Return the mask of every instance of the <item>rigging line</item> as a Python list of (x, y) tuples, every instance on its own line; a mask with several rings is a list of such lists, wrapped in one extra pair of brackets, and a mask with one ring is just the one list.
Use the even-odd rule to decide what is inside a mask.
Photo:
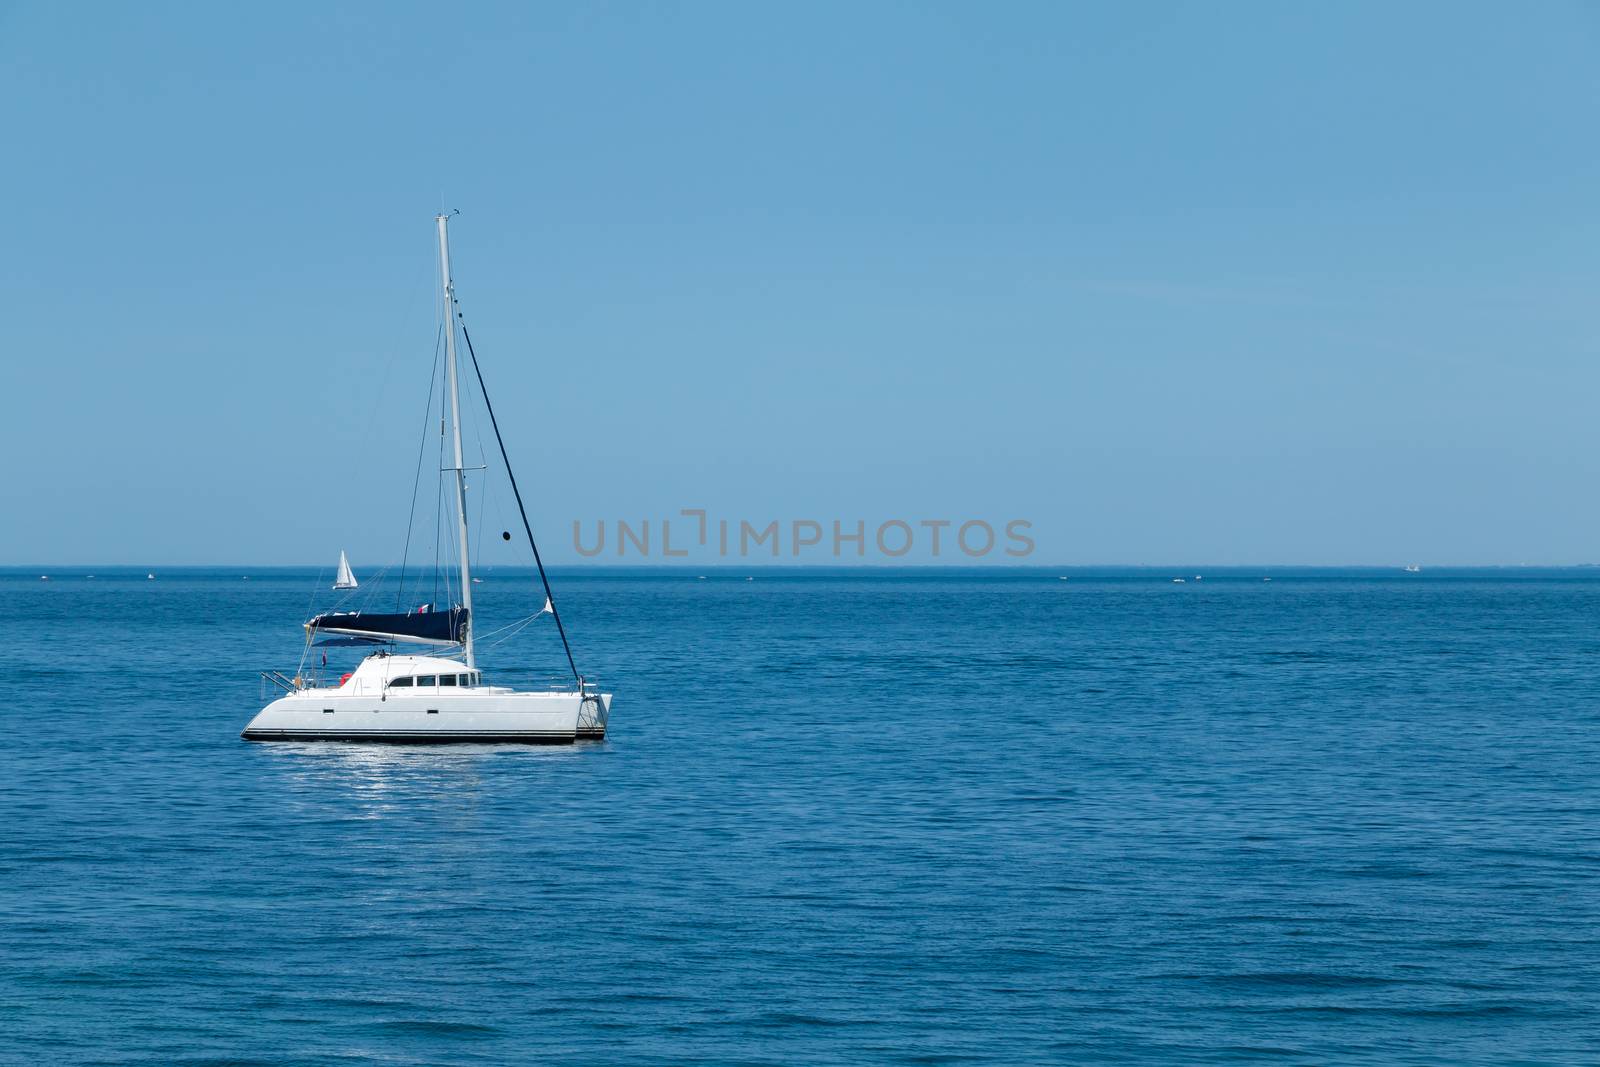
[[(396, 600), (396, 612), (402, 610), (405, 575), (414, 518), (415, 507), (420, 483), (420, 471), (428, 433), (433, 395), (434, 375), (430, 370), (430, 385), (414, 479), (413, 494), (408, 519), (408, 527), (399, 578)], [(437, 367), (443, 336), (443, 324), (441, 323), (437, 332), (433, 366)]]
[[(479, 459), (485, 475), (483, 488), (480, 498), (479, 539), (479, 552), (481, 557), (483, 540), (482, 536), (483, 530), (489, 528), (482, 521), (490, 496), (494, 495), (496, 522), (494, 526), (504, 530), (507, 526), (505, 521), (500, 498), (491, 492), (493, 485), (488, 475), (487, 451), (484, 446), (481, 433), (481, 423), (474, 422), (474, 432), (479, 450)], [(479, 398), (483, 396), (480, 389)]]
[[(450, 504), (443, 502), (447, 499), (455, 500), (455, 488), (445, 476), (455, 477), (453, 469), (441, 471), (440, 486), (441, 498), (442, 550), (444, 558), (455, 560), (459, 558), (459, 543), (456, 539), (458, 535), (456, 525), (443, 518), (443, 513), (450, 510)], [(445, 597), (450, 606), (456, 606), (457, 599), (465, 599), (457, 595), (459, 591), (453, 584), (456, 574), (455, 568), (441, 565), (438, 570), (443, 580)]]
[(313, 586), (308, 602), (308, 606), (307, 610), (308, 616), (314, 612), (317, 594), (323, 580), (326, 568), (321, 568), (318, 572), (316, 582)]
[(481, 641), (487, 638), (495, 636), (505, 631), (514, 629), (519, 630), (535, 621), (545, 613), (543, 607), (540, 610), (522, 619), (514, 621), (496, 629), (478, 636), (477, 640)]
[(336, 590), (340, 594), (336, 597), (332, 610), (340, 610), (353, 601), (360, 599), (358, 611), (369, 610), (378, 591), (377, 587), (390, 568), (385, 566), (369, 577), (365, 583), (359, 583), (354, 590)]
[(541, 612), (523, 621), (511, 632), (502, 637), (483, 646), (487, 649), (495, 648), (515, 637), (534, 621)]
[(485, 470), (485, 483), (479, 488), (480, 506), (477, 524), (472, 533), (475, 538), (474, 558), (477, 563), (481, 564), (482, 560), (483, 528), (483, 517), (487, 496), (487, 475)]
[[(308, 616), (314, 612), (316, 597), (325, 573), (325, 568), (320, 568), (308, 602), (307, 612)], [(311, 636), (308, 630), (306, 636), (306, 642), (303, 648), (299, 665), (296, 670), (296, 677), (303, 676), (307, 658), (310, 654), (311, 642)]]
[(531, 527), (498, 425), (468, 331), (458, 307), (456, 314), (461, 321), (462, 331), (491, 423), (496, 438), (519, 511), (538, 569), (539, 573), (572, 673), (582, 690), (584, 680), (577, 670), (568, 639), (558, 609), (554, 606), (553, 595)]
[[(483, 502), (485, 495), (483, 482), (487, 481), (485, 466), (481, 462), (471, 477), (478, 477), (479, 473), (484, 473), (485, 477), (478, 487), (480, 510), (478, 519), (467, 521), (467, 539), (469, 555), (475, 566), (481, 559), (481, 522)], [(470, 442), (471, 438), (477, 435), (476, 413), (473, 409), (470, 388), (464, 386), (461, 390), (462, 412), (462, 430), (465, 441)], [(474, 491), (471, 482), (467, 480), (467, 464), (469, 457), (464, 449), (461, 460), (462, 468), (459, 474), (463, 482), (464, 490), (469, 494)]]
[(439, 603), (440, 560), (442, 551), (442, 545), (443, 481), (441, 472), (436, 478), (436, 522), (434, 546), (435, 550), (435, 559), (432, 582), (432, 590), (431, 599), (435, 604)]
[[(435, 502), (436, 511), (435, 546), (435, 559), (433, 575), (432, 601), (436, 606), (439, 602), (439, 582), (441, 570), (440, 561), (442, 549), (443, 497), (443, 474), (446, 426), (444, 410), (447, 392), (443, 379), (447, 373), (446, 368), (441, 370), (440, 394), (441, 402), (441, 413), (439, 421), (439, 453), (437, 462)], [(445, 590), (447, 608), (452, 606), (448, 601), (449, 595), (448, 578)], [(453, 329), (453, 323), (446, 323), (444, 327)]]
[(487, 471), (487, 464), (481, 436), (481, 424), (477, 423), (475, 412), (472, 418), (472, 428), (479, 450), (480, 467), (483, 477), (479, 490), (479, 514), (476, 527), (471, 531), (475, 539), (474, 558), (478, 563), (482, 563), (483, 528), (483, 516), (489, 493), (490, 480)]
[(359, 610), (366, 611), (373, 609), (374, 603), (381, 591), (381, 585), (392, 568), (392, 565), (385, 565), (372, 575), (369, 578), (365, 584), (367, 588), (366, 598), (362, 603)]

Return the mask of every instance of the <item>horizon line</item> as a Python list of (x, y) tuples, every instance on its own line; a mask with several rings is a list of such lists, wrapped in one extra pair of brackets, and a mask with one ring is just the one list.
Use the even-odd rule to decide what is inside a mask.
[[(628, 570), (720, 571), (783, 570), (984, 570), (988, 571), (1136, 569), (1145, 570), (1213, 571), (1308, 569), (1403, 569), (1415, 565), (1422, 571), (1442, 569), (1570, 569), (1600, 566), (1600, 562), (1586, 561), (1553, 563), (1493, 562), (1407, 564), (1390, 562), (1318, 563), (1225, 563), (1169, 562), (1147, 563), (1127, 562), (1077, 563), (841, 562), (837, 563), (797, 562), (704, 563), (653, 561), (620, 563), (546, 563), (545, 570), (623, 571)], [(156, 569), (195, 570), (335, 570), (327, 563), (31, 563), (0, 563), (0, 571), (117, 569), (151, 571)], [(537, 572), (535, 564), (490, 565), (477, 571), (481, 574), (499, 571)], [(399, 566), (391, 564), (355, 568), (377, 578)]]

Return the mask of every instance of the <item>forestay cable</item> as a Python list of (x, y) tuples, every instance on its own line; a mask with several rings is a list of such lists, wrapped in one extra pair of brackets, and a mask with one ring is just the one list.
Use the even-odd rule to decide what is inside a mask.
[(576, 669), (575, 662), (559, 612), (554, 605), (550, 584), (526, 514), (525, 508), (498, 425), (468, 331), (457, 304), (457, 317), (461, 322), (463, 334), (491, 423), (508, 477), (535, 560), (551, 613), (556, 623), (574, 679), (583, 689), (583, 678)]

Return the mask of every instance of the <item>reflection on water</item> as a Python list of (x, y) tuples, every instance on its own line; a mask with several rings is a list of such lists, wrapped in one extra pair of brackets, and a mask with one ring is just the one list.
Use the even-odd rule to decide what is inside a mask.
[(594, 743), (553, 746), (499, 745), (405, 745), (340, 742), (268, 742), (251, 744), (290, 787), (284, 795), (287, 811), (324, 810), (329, 801), (351, 805), (348, 813), (355, 818), (380, 819), (414, 811), (420, 805), (440, 811), (473, 809), (483, 788), (485, 768), (495, 762), (524, 775), (539, 775), (547, 764), (582, 759), (602, 748)]

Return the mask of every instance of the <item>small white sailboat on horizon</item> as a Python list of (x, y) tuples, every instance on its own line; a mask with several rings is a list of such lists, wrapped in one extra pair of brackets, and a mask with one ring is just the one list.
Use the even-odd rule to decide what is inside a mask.
[(359, 583), (354, 576), (345, 552), (341, 549), (338, 567), (337, 576), (332, 588), (336, 590), (346, 590), (358, 588)]

